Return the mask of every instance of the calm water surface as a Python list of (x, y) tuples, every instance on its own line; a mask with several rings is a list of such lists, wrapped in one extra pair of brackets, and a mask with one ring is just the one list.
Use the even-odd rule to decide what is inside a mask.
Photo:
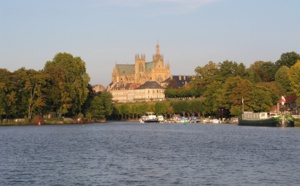
[(300, 181), (300, 128), (272, 128), (242, 127), (234, 125), (180, 124), (155, 124), (121, 123), (79, 125), (37, 126), (0, 127), (0, 185), (298, 185)]

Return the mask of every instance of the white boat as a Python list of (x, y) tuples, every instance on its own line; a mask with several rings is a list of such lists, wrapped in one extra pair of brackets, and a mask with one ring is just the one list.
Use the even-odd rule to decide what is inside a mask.
[(157, 118), (159, 123), (161, 123), (165, 122), (164, 117), (162, 115), (158, 115)]
[(140, 123), (147, 123), (154, 122), (158, 122), (158, 117), (152, 112), (147, 112), (139, 119)]

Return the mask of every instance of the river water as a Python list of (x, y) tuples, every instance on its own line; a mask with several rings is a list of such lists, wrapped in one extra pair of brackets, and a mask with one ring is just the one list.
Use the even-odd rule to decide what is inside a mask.
[(298, 185), (300, 181), (300, 128), (283, 128), (243, 127), (234, 125), (218, 124), (144, 124), (125, 122), (113, 122), (104, 124), (100, 124), (41, 126), (22, 126), (0, 127), (0, 185), (92, 185)]

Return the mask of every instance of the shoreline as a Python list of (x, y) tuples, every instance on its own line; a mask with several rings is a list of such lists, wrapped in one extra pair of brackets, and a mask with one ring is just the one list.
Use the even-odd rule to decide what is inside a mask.
[[(137, 119), (129, 119), (127, 120), (104, 120), (97, 122), (62, 122), (64, 121), (56, 122), (44, 122), (39, 125), (38, 123), (17, 123), (4, 123), (0, 122), (0, 127), (11, 126), (34, 126), (53, 125), (71, 125), (94, 124), (102, 123), (103, 124), (108, 124), (114, 122), (139, 122), (139, 120)], [(237, 123), (205, 123), (199, 122), (195, 123), (191, 122), (192, 123), (187, 122), (186, 124), (211, 124), (215, 125), (224, 124), (233, 125), (237, 125)], [(295, 123), (294, 126), (295, 128), (300, 127), (300, 119), (295, 119)], [(185, 123), (167, 122), (163, 122), (159, 124), (183, 124)]]

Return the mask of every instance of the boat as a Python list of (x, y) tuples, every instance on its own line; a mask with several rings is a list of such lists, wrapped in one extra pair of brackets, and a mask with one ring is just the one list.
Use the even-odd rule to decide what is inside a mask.
[(165, 121), (163, 116), (162, 115), (158, 115), (157, 118), (159, 123), (164, 123)]
[(149, 123), (158, 122), (158, 117), (152, 112), (147, 112), (139, 119), (140, 123)]
[(244, 112), (241, 117), (238, 121), (238, 125), (243, 126), (254, 126), (273, 127), (294, 127), (294, 120), (292, 116), (288, 115), (276, 115), (270, 114), (266, 112), (261, 112), (257, 113), (251, 112)]

